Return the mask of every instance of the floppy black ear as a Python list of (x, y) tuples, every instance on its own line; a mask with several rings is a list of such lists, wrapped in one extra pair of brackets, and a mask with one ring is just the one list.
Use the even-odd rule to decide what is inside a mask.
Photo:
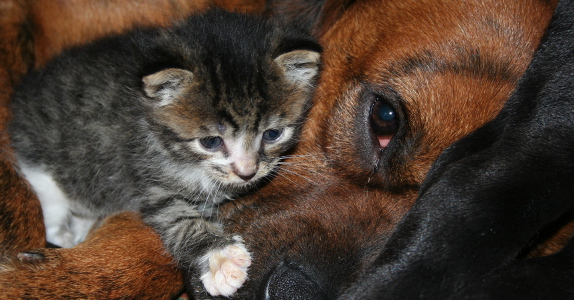
[(170, 104), (185, 92), (187, 86), (191, 84), (193, 80), (193, 73), (187, 70), (174, 68), (168, 68), (143, 77), (143, 89), (145, 94), (149, 97), (157, 100), (157, 106), (165, 106)]
[(295, 50), (280, 55), (274, 60), (282, 70), (286, 80), (303, 88), (311, 88), (314, 86), (315, 80), (319, 72), (320, 59), (321, 55), (319, 52), (308, 50)]
[(338, 18), (355, 0), (269, 0), (266, 5), (265, 14), (289, 24), (295, 24), (299, 27), (306, 30), (316, 37), (321, 37), (331, 24), (335, 22)]

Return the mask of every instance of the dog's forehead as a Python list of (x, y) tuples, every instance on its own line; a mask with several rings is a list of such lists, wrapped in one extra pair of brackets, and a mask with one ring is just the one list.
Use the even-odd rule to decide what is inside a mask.
[[(506, 6), (495, 1), (478, 2), (420, 0), (422, 1), (380, 1), (376, 5), (366, 2), (355, 2), (326, 33), (322, 40), (324, 44), (324, 70), (316, 97), (321, 104), (311, 113), (323, 121), (332, 120), (342, 128), (351, 126), (338, 120), (353, 113), (365, 98), (356, 96), (364, 92), (379, 94), (390, 89), (397, 93), (409, 119), (411, 129), (418, 132), (420, 137), (435, 141), (433, 157), (443, 148), (493, 118), (500, 109), (527, 66), (528, 58), (535, 49), (543, 28), (532, 25), (547, 17), (550, 13), (537, 4), (524, 7)], [(538, 32), (524, 32), (524, 28), (537, 28)], [(501, 8), (509, 12), (505, 14), (500, 14)], [(357, 21), (357, 15), (361, 16), (361, 22)]]

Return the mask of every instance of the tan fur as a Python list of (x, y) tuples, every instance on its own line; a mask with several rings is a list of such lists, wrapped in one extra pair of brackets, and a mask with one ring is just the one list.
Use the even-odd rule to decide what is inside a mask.
[[(242, 234), (254, 255), (246, 288), (256, 289), (267, 273), (284, 259), (325, 263), (326, 272), (341, 273), (351, 280), (369, 264), (403, 214), (408, 210), (431, 163), (445, 147), (494, 117), (510, 94), (528, 64), (551, 15), (555, 3), (546, 4), (537, 0), (483, 1), (390, 0), (386, 1), (357, 1), (347, 7), (347, 1), (328, 1), (315, 29), (325, 46), (323, 72), (302, 141), (285, 167), (273, 182), (251, 197), (237, 200), (225, 207), (230, 230)], [(81, 247), (64, 250), (45, 250), (44, 269), (21, 265), (15, 270), (0, 273), (0, 294), (17, 295), (26, 291), (37, 292), (40, 284), (50, 286), (52, 295), (68, 292), (63, 283), (67, 281), (78, 283), (76, 292), (94, 291), (101, 278), (116, 271), (122, 273), (125, 280), (141, 280), (141, 273), (154, 272), (164, 290), (178, 291), (182, 283), (168, 279), (175, 272), (167, 258), (161, 268), (148, 260), (153, 257), (162, 257), (161, 242), (138, 219), (128, 215), (114, 218)], [(373, 166), (366, 161), (359, 145), (352, 143), (355, 136), (366, 130), (355, 122), (359, 104), (366, 90), (383, 93), (390, 87), (401, 95), (405, 111), (409, 117), (409, 134), (394, 143), (403, 153), (393, 159), (385, 174), (373, 172)], [(411, 72), (398, 70), (396, 63), (408, 57), (422, 57), (424, 50), (432, 51), (444, 61), (484, 73), (482, 77), (470, 76), (464, 72), (441, 72), (421, 69)], [(120, 290), (127, 298), (139, 292), (138, 288), (128, 286), (122, 281), (105, 281), (101, 285), (110, 290)], [(471, 56), (461, 56), (457, 45), (468, 45), (490, 63), (473, 65)], [(539, 253), (554, 252), (562, 246), (562, 241), (550, 238)], [(134, 255), (135, 248), (150, 251), (134, 257), (130, 267), (115, 261)], [(499, 27), (486, 26), (480, 19), (485, 16), (492, 16), (501, 23)], [(117, 247), (113, 253), (106, 252), (104, 246)], [(521, 33), (508, 38), (505, 30)], [(129, 231), (116, 231), (116, 227), (130, 227)], [(491, 70), (492, 65), (504, 68)], [(66, 274), (75, 272), (74, 279)]]

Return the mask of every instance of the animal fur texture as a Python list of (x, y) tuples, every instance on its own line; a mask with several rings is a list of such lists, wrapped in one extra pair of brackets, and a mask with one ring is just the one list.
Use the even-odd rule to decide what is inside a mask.
[(216, 219), (216, 205), (252, 189), (274, 170), (283, 153), (295, 144), (318, 75), (320, 46), (304, 32), (262, 18), (216, 10), (211, 10), (168, 28), (144, 29), (100, 40), (87, 46), (70, 49), (42, 68), (27, 75), (14, 94), (11, 105), (13, 117), (9, 130), (20, 170), (33, 187), (41, 202), (49, 242), (69, 248), (82, 241), (97, 221), (119, 211), (132, 210), (141, 212), (145, 222), (159, 232), (165, 245), (189, 279), (199, 275), (209, 294), (229, 296), (243, 283), (250, 258), (240, 236), (225, 235)]
[[(339, 1), (319, 11), (337, 13), (339, 18), (326, 29), (318, 28), (316, 32), (327, 31), (321, 38), (324, 48), (322, 73), (304, 134), (295, 154), (308, 155), (287, 161), (278, 178), (259, 192), (266, 198), (244, 199), (234, 203), (238, 208), (230, 207), (230, 230), (241, 232), (254, 251), (254, 263), (250, 270), (250, 278), (237, 296), (242, 299), (255, 295), (260, 299), (279, 299), (301, 297), (307, 299), (335, 299), (341, 297), (347, 289), (361, 282), (364, 274), (380, 254), (393, 230), (413, 203), (429, 168), (441, 152), (451, 144), (494, 118), (512, 93), (528, 65), (552, 16), (555, 3), (539, 1), (419, 1), (352, 2), (341, 14)], [(533, 241), (535, 247), (524, 246), (526, 253), (539, 246), (547, 252), (558, 251), (566, 242), (563, 233)], [(384, 131), (379, 118), (387, 115), (385, 105), (393, 109), (399, 125), (391, 133)], [(290, 224), (291, 231), (281, 231), (285, 224)], [(290, 245), (278, 251), (273, 245)], [(322, 178), (320, 184), (312, 183), (317, 176)], [(360, 294), (348, 298), (362, 299)], [(262, 199), (272, 200), (266, 206)], [(450, 224), (455, 231), (458, 224)], [(292, 186), (297, 181), (297, 191)]]
[[(271, 1), (267, 6), (286, 19), (296, 16), (303, 19), (320, 38), (324, 46), (322, 74), (302, 140), (273, 182), (252, 196), (235, 201), (223, 207), (229, 231), (240, 232), (254, 254), (249, 279), (235, 297), (239, 299), (335, 299), (346, 293), (352, 298), (353, 285), (361, 286), (364, 275), (376, 260), (396, 226), (415, 201), (418, 191), (432, 163), (446, 147), (494, 118), (512, 93), (531, 60), (555, 8), (556, 1), (496, 1), (484, 0), (462, 1), (315, 1)], [(113, 262), (99, 264), (100, 244), (91, 244), (82, 252), (82, 260), (75, 256), (75, 249), (40, 249), (35, 251), (46, 256), (33, 263), (14, 260), (10, 270), (0, 275), (0, 292), (18, 296), (26, 292), (43, 296), (62, 295), (74, 297), (62, 281), (53, 280), (54, 274), (80, 273), (64, 282), (75, 283), (80, 291), (96, 288), (83, 286), (85, 282), (93, 282), (112, 268), (119, 272), (126, 268)], [(558, 276), (568, 280), (569, 254), (567, 250), (537, 266), (535, 259), (524, 265), (514, 260), (502, 273), (493, 272), (488, 280), (475, 282), (475, 289), (468, 289), (468, 295), (480, 296), (485, 284), (523, 291), (525, 300), (534, 289), (545, 292), (563, 285)], [(550, 226), (523, 248), (523, 256), (540, 256), (557, 252), (565, 245), (572, 232), (567, 225), (571, 218), (565, 216)], [(398, 117), (399, 126), (383, 151), (380, 146), (389, 136), (388, 132), (378, 137), (370, 126), (375, 117), (389, 115), (377, 99), (388, 101)], [(119, 240), (137, 247), (134, 236), (149, 237), (143, 229), (128, 236), (108, 236), (105, 231), (98, 231), (89, 241), (113, 244)], [(146, 259), (142, 255), (137, 266), (124, 274), (130, 279), (141, 280), (140, 273), (158, 269), (145, 263)], [(136, 290), (119, 283), (106, 281), (97, 287), (122, 291), (123, 296), (136, 294)], [(138, 219), (108, 220), (124, 226), (142, 226)], [(115, 253), (120, 257), (131, 256), (131, 250)], [(161, 244), (158, 238), (146, 240), (152, 245)], [(459, 224), (444, 224), (455, 231)], [(55, 287), (49, 290), (41, 289), (41, 285)], [(376, 114), (371, 113), (378, 101)], [(373, 298), (380, 296), (375, 289)], [(514, 278), (528, 278), (524, 282)], [(370, 280), (379, 281), (375, 275)]]
[(432, 167), (415, 203), (393, 234), (384, 250), (357, 285), (351, 288), (344, 299), (511, 299), (568, 299), (574, 297), (574, 288), (571, 283), (574, 273), (571, 242), (558, 254), (540, 258), (520, 259), (525, 249), (551, 224), (569, 215), (573, 206), (574, 186), (571, 182), (574, 177), (574, 14), (574, 1), (562, 0), (559, 5), (539, 48), (517, 89), (496, 118), (448, 148)]
[(262, 11), (264, 4), (257, 1), (227, 0), (206, 1), (196, 0), (192, 1), (182, 0), (165, 1), (161, 0), (88, 1), (90, 0), (60, 2), (48, 0), (5, 0), (0, 7), (0, 93), (0, 141), (4, 152), (0, 157), (3, 175), (0, 182), (0, 222), (3, 226), (0, 235), (0, 252), (7, 256), (14, 255), (19, 251), (45, 246), (45, 234), (40, 205), (34, 194), (30, 191), (25, 182), (15, 171), (12, 166), (11, 150), (5, 146), (10, 142), (5, 129), (11, 114), (8, 105), (13, 86), (18, 83), (23, 75), (36, 67), (43, 66), (45, 62), (68, 47), (85, 43), (109, 34), (122, 32), (136, 25), (164, 25), (181, 19), (192, 13), (204, 10), (210, 6), (215, 5), (239, 11), (250, 12)]

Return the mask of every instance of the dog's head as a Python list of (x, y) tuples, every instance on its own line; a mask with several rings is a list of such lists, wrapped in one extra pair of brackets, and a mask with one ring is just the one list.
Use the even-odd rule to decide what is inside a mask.
[(284, 13), (303, 11), (309, 14), (294, 14), (317, 33), (324, 46), (322, 73), (309, 117), (300, 144), (272, 182), (251, 197), (235, 201), (224, 207), (230, 230), (242, 234), (253, 253), (253, 264), (248, 282), (239, 292), (239, 298), (254, 294), (263, 299), (311, 299), (334, 298), (357, 278), (379, 253), (393, 228), (413, 203), (418, 189), (434, 159), (449, 145), (494, 117), (508, 98), (529, 62), (552, 13), (553, 4), (536, 0), (496, 1), (387, 0), (383, 1), (329, 1), (317, 7), (298, 2), (289, 7), (290, 1), (268, 5)]

